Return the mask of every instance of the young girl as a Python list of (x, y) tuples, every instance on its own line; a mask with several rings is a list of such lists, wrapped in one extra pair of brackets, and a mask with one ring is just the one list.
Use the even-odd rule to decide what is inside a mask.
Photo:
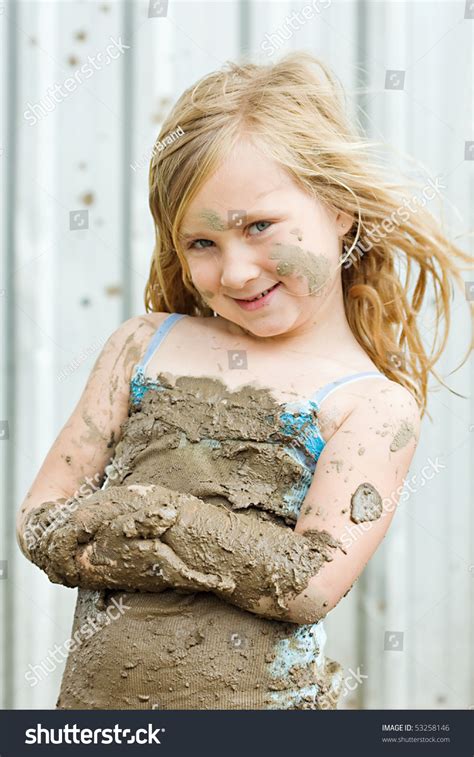
[[(408, 190), (383, 179), (365, 141), (353, 131), (344, 110), (340, 83), (324, 64), (300, 51), (271, 66), (228, 64), (184, 92), (163, 125), (150, 169), (150, 202), (157, 238), (145, 297), (146, 315), (130, 318), (112, 334), (97, 361), (78, 405), (53, 445), (18, 515), (18, 541), (25, 555), (47, 572), (51, 581), (80, 589), (58, 707), (120, 709), (336, 709), (342, 678), (340, 665), (325, 658), (323, 618), (347, 594), (385, 535), (417, 444), (426, 402), (428, 376), (446, 341), (433, 356), (426, 354), (416, 320), (428, 285), (434, 288), (437, 319), (449, 323), (450, 277), (462, 282), (457, 264), (469, 258), (446, 238), (423, 206), (407, 209)], [(163, 148), (162, 139), (179, 127), (179, 137)], [(398, 271), (397, 261), (407, 264), (405, 277)]]

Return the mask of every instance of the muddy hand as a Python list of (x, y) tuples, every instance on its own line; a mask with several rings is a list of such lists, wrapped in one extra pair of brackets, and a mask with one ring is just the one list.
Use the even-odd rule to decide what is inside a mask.
[(80, 575), (80, 585), (86, 588), (100, 588), (106, 585), (111, 588), (149, 592), (159, 592), (169, 588), (184, 591), (207, 591), (220, 590), (224, 595), (233, 591), (235, 587), (234, 582), (226, 576), (222, 577), (215, 574), (207, 574), (188, 567), (174, 552), (172, 548), (157, 539), (125, 538), (121, 533), (118, 538), (105, 530), (98, 533), (93, 542), (79, 550), (76, 561)]
[(79, 549), (76, 556), (76, 565), (79, 572), (79, 583), (81, 587), (90, 589), (113, 588), (132, 591), (154, 592), (158, 593), (169, 588), (169, 584), (157, 572), (156, 565), (155, 540), (129, 539), (126, 543), (122, 543), (122, 551), (113, 548), (110, 543), (106, 543), (98, 536), (95, 540)]
[(160, 538), (176, 521), (179, 510), (189, 497), (162, 487), (152, 485), (145, 487), (137, 485), (143, 495), (142, 508), (119, 515), (110, 522), (106, 522), (98, 528), (86, 549), (79, 552), (76, 563), (81, 574), (80, 585), (91, 587), (103, 585), (125, 589), (132, 588), (148, 591), (160, 591), (166, 588), (196, 591), (211, 591), (218, 588), (222, 591), (234, 591), (234, 582), (215, 574), (194, 570), (175, 554), (171, 547), (161, 542)]
[(114, 519), (110, 526), (114, 535), (121, 535), (127, 538), (132, 538), (136, 537), (149, 538), (159, 537), (176, 522), (177, 516), (177, 509), (171, 504), (162, 504), (158, 502), (153, 502), (144, 506), (132, 513), (121, 515)]
[(175, 523), (178, 517), (182, 518), (189, 511), (194, 513), (200, 504), (200, 499), (157, 484), (130, 484), (119, 486), (112, 486), (87, 497), (73, 515), (72, 520), (78, 532), (78, 541), (88, 541), (101, 529), (110, 525), (117, 535), (122, 529), (123, 535), (130, 538), (140, 536), (146, 538), (161, 537), (163, 533)]
[(75, 528), (79, 542), (88, 542), (98, 529), (111, 522), (121, 515), (138, 512), (145, 506), (156, 503), (167, 502), (169, 498), (170, 492), (167, 488), (151, 484), (129, 484), (131, 485), (112, 486), (94, 493), (86, 497), (80, 498), (65, 511), (65, 517), (70, 525)]
[[(236, 584), (229, 576), (206, 572), (205, 566), (201, 571), (193, 569), (168, 545), (161, 541), (161, 537), (179, 520), (182, 526), (189, 523), (202, 505), (201, 501), (192, 496), (158, 486), (149, 485), (149, 498), (151, 502), (132, 514), (120, 516), (114, 520), (104, 532), (104, 538), (101, 537), (102, 532), (98, 531), (95, 542), (95, 559), (100, 553), (103, 558), (109, 559), (121, 549), (127, 550), (127, 545), (122, 543), (124, 538), (133, 539), (133, 546), (128, 541), (128, 548), (136, 549), (135, 540), (141, 536), (143, 540), (139, 547), (142, 551), (138, 563), (144, 567), (145, 549), (149, 561), (148, 542), (153, 539), (155, 558), (153, 569), (155, 577), (160, 577), (170, 588), (195, 591), (219, 591), (222, 597), (233, 593)], [(115, 545), (109, 550), (113, 541)], [(136, 577), (136, 567), (134, 573)]]
[(235, 588), (235, 583), (230, 577), (213, 574), (208, 574), (195, 570), (187, 566), (185, 562), (167, 545), (158, 541), (155, 545), (156, 564), (155, 565), (155, 574), (161, 576), (167, 583), (171, 587), (178, 589), (188, 589), (194, 591), (208, 591), (219, 590), (225, 593), (231, 593)]
[[(159, 592), (169, 587), (163, 578), (156, 575), (155, 568), (156, 559), (153, 553), (153, 547), (157, 537), (161, 536), (176, 520), (177, 512), (175, 507), (169, 503), (169, 490), (161, 486), (132, 484), (126, 487), (116, 487), (119, 491), (114, 495), (122, 498), (127, 505), (125, 512), (119, 511), (112, 520), (104, 519), (98, 524), (94, 522), (92, 528), (88, 529), (89, 535), (93, 530), (93, 537), (85, 549), (78, 551), (75, 564), (80, 576), (80, 586), (99, 589), (103, 585), (125, 589)], [(154, 537), (153, 541), (147, 537)]]
[[(78, 545), (91, 541), (100, 528), (106, 527), (117, 518), (138, 512), (150, 503), (150, 497), (154, 495), (160, 498), (165, 497), (169, 490), (152, 485), (146, 486), (136, 485), (111, 487), (98, 491), (87, 497), (80, 498), (65, 505), (66, 499), (44, 503), (30, 514), (24, 530), (29, 533), (28, 548), (32, 561), (45, 571), (52, 582), (73, 586), (77, 586), (78, 570), (75, 560)], [(163, 525), (169, 517), (169, 514), (162, 519)]]
[(144, 552), (146, 542), (155, 542), (175, 523), (177, 516), (177, 509), (171, 503), (149, 502), (143, 505), (143, 500), (141, 508), (118, 515), (110, 522), (105, 522), (98, 527), (93, 536), (93, 551), (91, 551), (91, 561), (94, 565), (105, 564), (118, 565), (122, 560), (128, 560), (128, 553), (136, 542), (141, 543)]
[(168, 490), (161, 486), (132, 484), (127, 486), (112, 486), (91, 495), (81, 502), (79, 507), (73, 514), (71, 521), (77, 529), (78, 541), (89, 541), (91, 537), (95, 535), (99, 529), (113, 522), (121, 516), (132, 515), (140, 511), (143, 507), (154, 503), (167, 496)]

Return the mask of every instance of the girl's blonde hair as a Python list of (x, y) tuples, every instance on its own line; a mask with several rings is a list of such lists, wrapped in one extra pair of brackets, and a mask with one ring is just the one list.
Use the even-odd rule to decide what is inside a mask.
[[(445, 237), (438, 222), (419, 201), (415, 211), (407, 212), (405, 203), (408, 199), (416, 206), (417, 200), (407, 189), (414, 182), (393, 183), (383, 180), (388, 168), (382, 169), (370, 155), (370, 149), (382, 143), (371, 143), (352, 128), (346, 110), (345, 96), (341, 83), (325, 64), (306, 51), (291, 52), (273, 65), (227, 62), (222, 69), (205, 76), (183, 93), (163, 124), (153, 152), (149, 173), (149, 202), (155, 225), (156, 242), (145, 294), (146, 312), (173, 312), (212, 317), (213, 312), (193, 286), (178, 232), (188, 205), (206, 180), (214, 173), (241, 137), (251, 138), (267, 156), (279, 163), (301, 187), (329, 207), (353, 214), (356, 220), (344, 238), (341, 270), (346, 316), (356, 338), (380, 371), (412, 392), (423, 416), (426, 409), (428, 376), (430, 372), (444, 385), (433, 367), (445, 347), (450, 325), (451, 277), (464, 287), (458, 262), (470, 262), (469, 256)], [(430, 283), (435, 305), (435, 333), (431, 355), (425, 351), (417, 319)], [(444, 333), (436, 350), (439, 323), (444, 318)], [(396, 265), (405, 269), (403, 282)], [(412, 288), (413, 266), (417, 277)]]

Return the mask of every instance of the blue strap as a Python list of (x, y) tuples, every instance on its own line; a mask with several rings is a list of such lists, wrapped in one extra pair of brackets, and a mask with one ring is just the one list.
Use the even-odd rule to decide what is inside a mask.
[(367, 377), (377, 377), (389, 380), (388, 377), (380, 371), (367, 371), (362, 373), (351, 374), (342, 378), (329, 383), (325, 385), (312, 395), (311, 400), (319, 406), (324, 399), (341, 386)]
[(140, 363), (136, 367), (136, 372), (141, 370), (144, 374), (147, 365), (155, 351), (162, 341), (172, 326), (179, 320), (185, 316), (185, 314), (175, 313), (171, 313), (168, 317), (164, 319), (154, 334)]

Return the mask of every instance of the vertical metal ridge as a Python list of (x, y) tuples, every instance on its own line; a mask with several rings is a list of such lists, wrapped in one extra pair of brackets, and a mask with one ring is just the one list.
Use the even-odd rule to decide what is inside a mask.
[(131, 182), (129, 174), (129, 169), (132, 162), (133, 97), (134, 54), (133, 19), (133, 0), (124, 0), (123, 15), (124, 43), (130, 45), (127, 55), (123, 56), (122, 101), (122, 153), (121, 160), (122, 164), (121, 211), (122, 279), (121, 283), (123, 295), (122, 300), (122, 321), (127, 320), (132, 315), (131, 274), (130, 276), (132, 258), (131, 225), (132, 204), (131, 199)]
[[(368, 11), (366, 0), (359, 0), (356, 11), (356, 33), (358, 57), (356, 62), (357, 80), (357, 89), (355, 101), (358, 108), (357, 115), (362, 127), (366, 130), (368, 120), (366, 113), (367, 96), (364, 90), (367, 84), (367, 71), (368, 59), (366, 54), (367, 46), (367, 15)], [(367, 670), (367, 650), (366, 645), (368, 632), (366, 618), (365, 598), (367, 594), (368, 582), (366, 574), (364, 570), (358, 580), (359, 592), (357, 596), (356, 641), (357, 658), (362, 670), (365, 674)], [(367, 702), (365, 687), (359, 685), (356, 690), (356, 705), (358, 709), (365, 709)]]
[(6, 404), (5, 408), (9, 431), (9, 439), (3, 450), (5, 469), (3, 492), (5, 530), (2, 548), (4, 552), (2, 558), (7, 560), (8, 577), (5, 582), (3, 596), (4, 640), (4, 682), (3, 709), (13, 709), (15, 653), (13, 573), (13, 566), (17, 549), (16, 535), (15, 476), (16, 465), (14, 440), (15, 436), (17, 411), (15, 349), (17, 333), (14, 298), (15, 294), (14, 266), (16, 252), (15, 203), (17, 191), (17, 150), (16, 131), (18, 74), (17, 17), (17, 1), (13, 0), (8, 7), (8, 21), (6, 67), (7, 81), (5, 81), (7, 110), (6, 120), (7, 154), (5, 174), (6, 180), (4, 232), (6, 297), (5, 302), (5, 330)]
[[(474, 706), (474, 675), (471, 674), (474, 669), (474, 593), (473, 589), (468, 590), (468, 601), (470, 606), (470, 610), (469, 651), (469, 666), (468, 670), (471, 671), (469, 688), (470, 698), (469, 706)], [(471, 210), (468, 218), (471, 228), (474, 226), (474, 175), (471, 171), (468, 194), (470, 199), (468, 205)], [(470, 547), (469, 554), (474, 555), (474, 517), (473, 508), (469, 507), (469, 519)], [(472, 503), (474, 500), (473, 474), (471, 465), (467, 486), (470, 494), (468, 501)], [(471, 48), (471, 75), (468, 85), (468, 91), (472, 91), (474, 67), (474, 45)], [(470, 386), (474, 386), (474, 363), (471, 357), (471, 368), (470, 373), (471, 377)], [(471, 124), (474, 119), (474, 104), (471, 97)], [(474, 571), (474, 566), (470, 565), (468, 571)], [(472, 251), (472, 242), (467, 251)], [(474, 575), (470, 580), (474, 581)]]
[(249, 0), (240, 0), (239, 5), (239, 49), (241, 57), (246, 57), (250, 52), (250, 9)]

